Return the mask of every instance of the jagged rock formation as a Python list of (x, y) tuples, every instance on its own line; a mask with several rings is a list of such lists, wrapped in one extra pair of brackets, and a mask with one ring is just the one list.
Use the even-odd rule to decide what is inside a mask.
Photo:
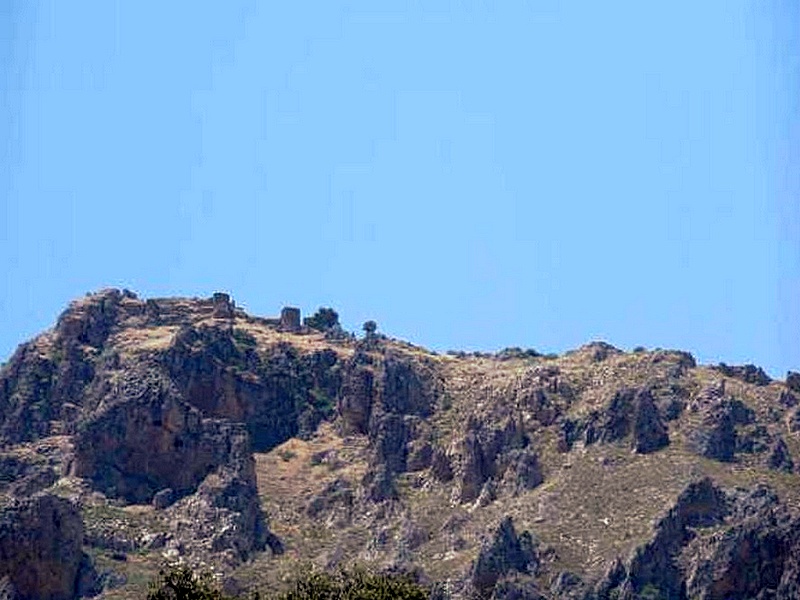
[(757, 487), (752, 492), (734, 491), (726, 493), (707, 478), (687, 487), (667, 514), (657, 523), (651, 540), (636, 549), (625, 563), (618, 561), (610, 566), (605, 576), (596, 586), (593, 596), (598, 599), (615, 597), (624, 600), (654, 597), (681, 599), (774, 598), (794, 598), (800, 588), (800, 572), (797, 558), (800, 547), (799, 522), (769, 488)]
[(87, 556), (82, 550), (83, 524), (78, 510), (70, 501), (48, 494), (40, 494), (28, 498), (13, 500), (0, 508), (0, 581), (4, 581), (3, 592), (7, 598), (23, 600), (38, 598), (53, 600), (68, 600), (79, 595), (89, 595), (96, 591), (96, 575)]
[[(790, 372), (784, 384), (751, 365), (702, 367), (686, 352), (664, 350), (627, 352), (598, 341), (556, 358), (520, 348), (489, 354), (438, 354), (372, 333), (364, 339), (305, 326), (296, 308), (270, 319), (247, 315), (224, 293), (208, 299), (140, 299), (128, 291), (107, 290), (73, 302), (51, 330), (20, 346), (0, 372), (0, 495), (6, 504), (0, 524), (31, 544), (12, 548), (0, 535), (1, 560), (30, 562), (31, 577), (53, 576), (47, 594), (36, 592), (9, 568), (0, 572), (1, 592), (22, 597), (70, 598), (93, 591), (77, 573), (91, 573), (82, 545), (95, 558), (100, 581), (118, 597), (141, 597), (142, 585), (162, 561), (179, 561), (210, 570), (230, 584), (274, 586), (307, 560), (327, 569), (358, 560), (378, 569), (410, 571), (433, 585), (437, 597), (549, 598), (790, 598), (797, 595), (800, 488), (795, 470), (800, 449), (800, 375)], [(50, 517), (67, 566), (58, 572), (46, 566), (49, 550), (32, 545)]]
[(500, 523), (491, 541), (484, 542), (471, 569), (470, 586), (480, 595), (485, 596), (495, 591), (498, 597), (509, 598), (513, 596), (512, 588), (519, 588), (507, 579), (496, 589), (499, 580), (511, 574), (537, 575), (541, 563), (536, 542), (528, 531), (517, 535), (511, 518), (506, 517)]
[(657, 451), (670, 443), (668, 433), (650, 390), (644, 388), (639, 390), (629, 389), (618, 390), (602, 411), (592, 411), (586, 418), (574, 421), (568, 419), (563, 422), (561, 428), (562, 442), (561, 447), (563, 451), (569, 450), (578, 439), (585, 444), (602, 443), (612, 443), (631, 436), (631, 446), (635, 452), (645, 454)]

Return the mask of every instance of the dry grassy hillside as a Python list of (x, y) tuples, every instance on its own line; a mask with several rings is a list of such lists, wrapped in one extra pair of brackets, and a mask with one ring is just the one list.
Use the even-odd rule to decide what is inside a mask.
[[(148, 580), (166, 560), (214, 571), (229, 591), (279, 588), (304, 564), (326, 569), (357, 562), (375, 569), (413, 572), (439, 596), (550, 597), (718, 597), (740, 597), (732, 574), (747, 558), (722, 553), (723, 531), (739, 532), (758, 511), (736, 508), (756, 501), (746, 494), (767, 485), (778, 497), (766, 509), (793, 519), (800, 500), (796, 465), (800, 459), (799, 384), (771, 381), (755, 367), (698, 366), (688, 353), (661, 350), (625, 352), (597, 342), (557, 357), (511, 349), (494, 355), (440, 354), (377, 335), (360, 340), (335, 328), (320, 332), (291, 320), (252, 317), (226, 298), (141, 300), (131, 293), (110, 290), (74, 302), (52, 330), (23, 345), (0, 373), (0, 488), (8, 503), (42, 493), (67, 498), (83, 517), (83, 550), (91, 560), (95, 588), (106, 598), (141, 598)], [(770, 593), (787, 596), (797, 572), (787, 556), (770, 556), (778, 577), (757, 584)], [(693, 486), (707, 477), (726, 499), (714, 513), (694, 510)], [(796, 540), (787, 533), (781, 544), (787, 554)]]

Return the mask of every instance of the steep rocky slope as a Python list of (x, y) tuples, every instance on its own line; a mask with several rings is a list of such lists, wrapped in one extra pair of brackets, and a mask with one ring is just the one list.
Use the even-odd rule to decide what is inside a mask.
[(698, 366), (686, 352), (657, 350), (626, 353), (597, 342), (557, 357), (512, 349), (494, 355), (436, 354), (410, 344), (373, 335), (360, 341), (335, 329), (325, 332), (301, 326), (293, 310), (273, 320), (250, 316), (220, 293), (209, 299), (140, 299), (128, 291), (106, 290), (73, 302), (51, 330), (20, 346), (0, 373), (0, 591), (10, 598), (69, 598), (98, 592), (109, 598), (140, 597), (148, 579), (165, 560), (214, 571), (231, 593), (254, 585), (275, 590), (305, 562), (328, 568), (356, 561), (377, 569), (410, 571), (431, 587), (434, 597), (561, 598), (797, 598), (800, 594), (800, 490), (796, 468), (800, 456), (800, 374), (775, 382), (754, 366)]

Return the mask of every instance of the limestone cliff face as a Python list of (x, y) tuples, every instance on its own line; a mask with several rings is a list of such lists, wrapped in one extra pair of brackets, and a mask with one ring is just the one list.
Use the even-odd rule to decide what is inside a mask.
[(88, 559), (82, 550), (83, 534), (83, 524), (78, 510), (70, 501), (51, 495), (43, 494), (23, 499), (13, 500), (0, 508), (0, 580), (5, 579), (5, 592), (9, 597), (24, 600), (30, 599), (69, 600), (81, 594), (92, 594), (95, 586), (95, 575)]
[[(140, 596), (148, 569), (166, 559), (209, 568), (230, 585), (274, 584), (306, 560), (327, 568), (356, 560), (380, 569), (413, 571), (441, 597), (548, 598), (789, 598), (797, 595), (799, 486), (795, 467), (800, 451), (800, 376), (792, 372), (785, 382), (773, 381), (755, 366), (698, 366), (689, 353), (663, 350), (627, 353), (604, 343), (593, 343), (556, 358), (514, 348), (495, 354), (438, 354), (374, 334), (365, 339), (306, 328), (295, 310), (271, 320), (248, 315), (222, 293), (208, 299), (140, 299), (128, 291), (107, 290), (73, 302), (51, 330), (20, 346), (0, 372), (0, 496), (7, 500), (0, 521), (0, 575), (4, 592), (22, 598), (71, 598), (94, 591), (89, 579)], [(99, 560), (101, 575), (91, 579), (84, 546)], [(37, 538), (59, 539), (58, 551)]]

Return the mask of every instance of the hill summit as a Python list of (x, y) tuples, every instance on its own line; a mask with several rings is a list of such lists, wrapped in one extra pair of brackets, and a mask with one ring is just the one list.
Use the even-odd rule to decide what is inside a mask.
[(661, 599), (800, 598), (800, 488), (796, 466), (800, 457), (800, 374), (775, 382), (756, 366), (700, 366), (688, 352), (664, 350), (625, 352), (598, 341), (558, 356), (514, 348), (493, 354), (455, 352), (442, 355), (379, 334), (371, 322), (361, 338), (343, 331), (332, 308), (302, 320), (298, 309), (287, 307), (274, 319), (249, 315), (221, 292), (208, 299), (171, 298), (141, 299), (127, 290), (104, 290), (72, 302), (52, 329), (21, 345), (0, 372), (0, 595), (9, 598), (143, 597), (147, 582), (166, 561), (212, 571), (229, 594), (248, 589), (278, 590), (304, 564), (326, 569), (357, 563), (378, 571), (410, 573), (437, 598)]

